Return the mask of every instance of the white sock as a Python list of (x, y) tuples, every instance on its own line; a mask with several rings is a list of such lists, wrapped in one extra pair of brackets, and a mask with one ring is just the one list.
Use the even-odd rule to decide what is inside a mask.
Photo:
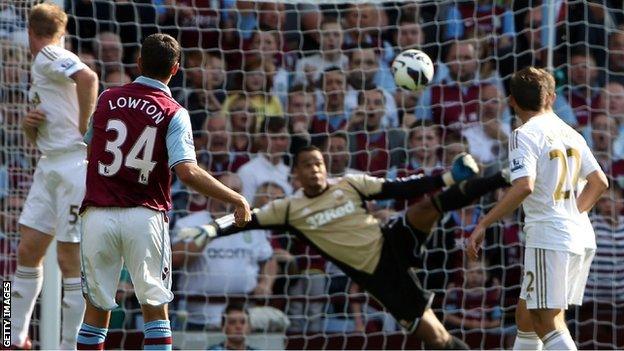
[(513, 348), (513, 350), (535, 350), (539, 351), (543, 349), (543, 344), (541, 340), (538, 335), (534, 332), (524, 332), (518, 329)]
[(11, 298), (11, 340), (13, 345), (20, 346), (27, 340), (29, 326), (36, 300), (43, 286), (43, 267), (27, 267), (18, 265), (13, 280)]
[(63, 286), (62, 315), (61, 337), (60, 350), (76, 350), (77, 344), (77, 336), (82, 323), (85, 309), (85, 301), (81, 290), (81, 278), (65, 278), (63, 281)]
[(544, 345), (544, 350), (577, 350), (576, 346), (568, 331), (566, 330), (555, 330), (545, 335), (543, 339)]

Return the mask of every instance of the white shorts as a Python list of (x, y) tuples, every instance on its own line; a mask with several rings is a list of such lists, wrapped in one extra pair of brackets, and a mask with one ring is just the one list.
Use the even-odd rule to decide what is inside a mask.
[(123, 208), (104, 208), (90, 207), (82, 214), (81, 265), (82, 289), (92, 305), (104, 310), (111, 310), (117, 307), (115, 297), (123, 264), (125, 263), (131, 277), (139, 304), (157, 306), (170, 302), (174, 298), (171, 289), (171, 251), (168, 224), (163, 213), (143, 207)]
[(55, 235), (57, 240), (61, 242), (78, 243), (80, 239), (80, 221), (79, 210), (85, 194), (85, 184), (87, 163), (85, 149), (79, 149), (56, 155), (42, 156), (39, 160), (34, 175), (32, 185), (25, 203), (19, 220), (20, 224), (50, 235)]
[(525, 300), (528, 309), (567, 309), (569, 304), (581, 304), (591, 264), (595, 250), (587, 249), (584, 255), (575, 254), (570, 252), (535, 248), (526, 248), (524, 262), (524, 275), (521, 289), (520, 298)]

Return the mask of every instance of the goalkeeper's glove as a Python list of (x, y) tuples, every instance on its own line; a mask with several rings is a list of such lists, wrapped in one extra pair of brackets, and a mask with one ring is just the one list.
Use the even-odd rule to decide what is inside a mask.
[(452, 166), (450, 171), (443, 174), (443, 179), (446, 186), (449, 186), (454, 184), (474, 177), (479, 171), (478, 165), (474, 159), (470, 154), (465, 153), (461, 153), (454, 158)]
[(185, 241), (189, 241), (191, 240), (200, 248), (204, 246), (207, 242), (211, 240), (217, 236), (217, 229), (214, 224), (210, 224), (201, 226), (182, 228), (178, 233), (178, 237)]

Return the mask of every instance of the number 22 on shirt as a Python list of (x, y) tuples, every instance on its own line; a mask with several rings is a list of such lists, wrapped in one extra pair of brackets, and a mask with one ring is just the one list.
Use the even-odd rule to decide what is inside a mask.
[[(551, 150), (549, 153), (550, 159), (560, 163), (561, 167), (558, 173), (558, 179), (553, 196), (554, 200), (557, 201), (570, 198), (571, 193), (576, 187), (578, 182), (581, 163), (581, 159), (580, 152), (573, 148), (567, 148), (565, 151), (558, 149)], [(564, 184), (566, 180), (566, 176), (570, 167), (570, 158), (572, 161), (573, 170), (572, 175), (572, 190), (563, 190)]]

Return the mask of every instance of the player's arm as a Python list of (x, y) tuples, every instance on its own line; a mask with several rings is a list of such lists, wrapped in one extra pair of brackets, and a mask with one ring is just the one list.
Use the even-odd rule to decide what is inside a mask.
[(221, 183), (204, 170), (197, 165), (196, 157), (189, 114), (186, 109), (180, 108), (172, 118), (169, 124), (166, 136), (166, 143), (169, 163), (169, 167), (175, 171), (177, 176), (183, 183), (206, 196), (215, 198), (235, 206), (234, 214), (237, 225), (242, 225), (250, 220), (250, 209), (249, 205), (243, 196), (230, 189)]
[(512, 185), (501, 201), (485, 216), (480, 221), (471, 234), (467, 247), (467, 253), (470, 258), (476, 259), (485, 235), (485, 229), (520, 206), (521, 202), (533, 192), (535, 179), (537, 175), (537, 163), (539, 152), (539, 147), (535, 141), (536, 137), (528, 134), (520, 130), (515, 130), (509, 140), (510, 177)]
[(580, 213), (586, 212), (590, 210), (595, 204), (603, 193), (608, 189), (608, 181), (606, 175), (601, 170), (597, 170), (590, 174), (587, 178), (587, 183), (577, 198), (577, 206)]
[(217, 219), (212, 223), (200, 226), (184, 228), (178, 231), (178, 237), (182, 238), (187, 241), (193, 241), (197, 247), (203, 248), (208, 242), (216, 238), (230, 235), (249, 230), (260, 229), (284, 229), (286, 225), (287, 212), (289, 211), (289, 199), (279, 199), (271, 201), (261, 208), (253, 210), (250, 221), (241, 226), (234, 225), (234, 215), (231, 214)]
[(98, 90), (98, 75), (89, 68), (86, 67), (74, 73), (70, 77), (76, 84), (76, 89), (79, 108), (79, 129), (81, 134), (84, 135), (87, 130), (89, 120), (95, 108)]
[(250, 220), (250, 210), (249, 205), (244, 197), (221, 183), (206, 171), (201, 168), (194, 162), (181, 162), (173, 167), (179, 179), (186, 185), (205, 196), (218, 199), (224, 202), (232, 204), (236, 207), (234, 215), (238, 224), (241, 225)]
[(26, 137), (31, 143), (36, 144), (37, 135), (39, 126), (45, 121), (45, 114), (39, 109), (29, 110), (28, 112), (22, 121), (21, 127)]
[(441, 175), (429, 176), (415, 175), (391, 180), (387, 179), (382, 181), (381, 188), (378, 192), (373, 191), (365, 195), (367, 199), (375, 200), (378, 199), (406, 199), (418, 197), (446, 186), (449, 186), (467, 179), (474, 177), (479, 171), (477, 164), (471, 155), (467, 154), (460, 154), (454, 160), (451, 170)]

